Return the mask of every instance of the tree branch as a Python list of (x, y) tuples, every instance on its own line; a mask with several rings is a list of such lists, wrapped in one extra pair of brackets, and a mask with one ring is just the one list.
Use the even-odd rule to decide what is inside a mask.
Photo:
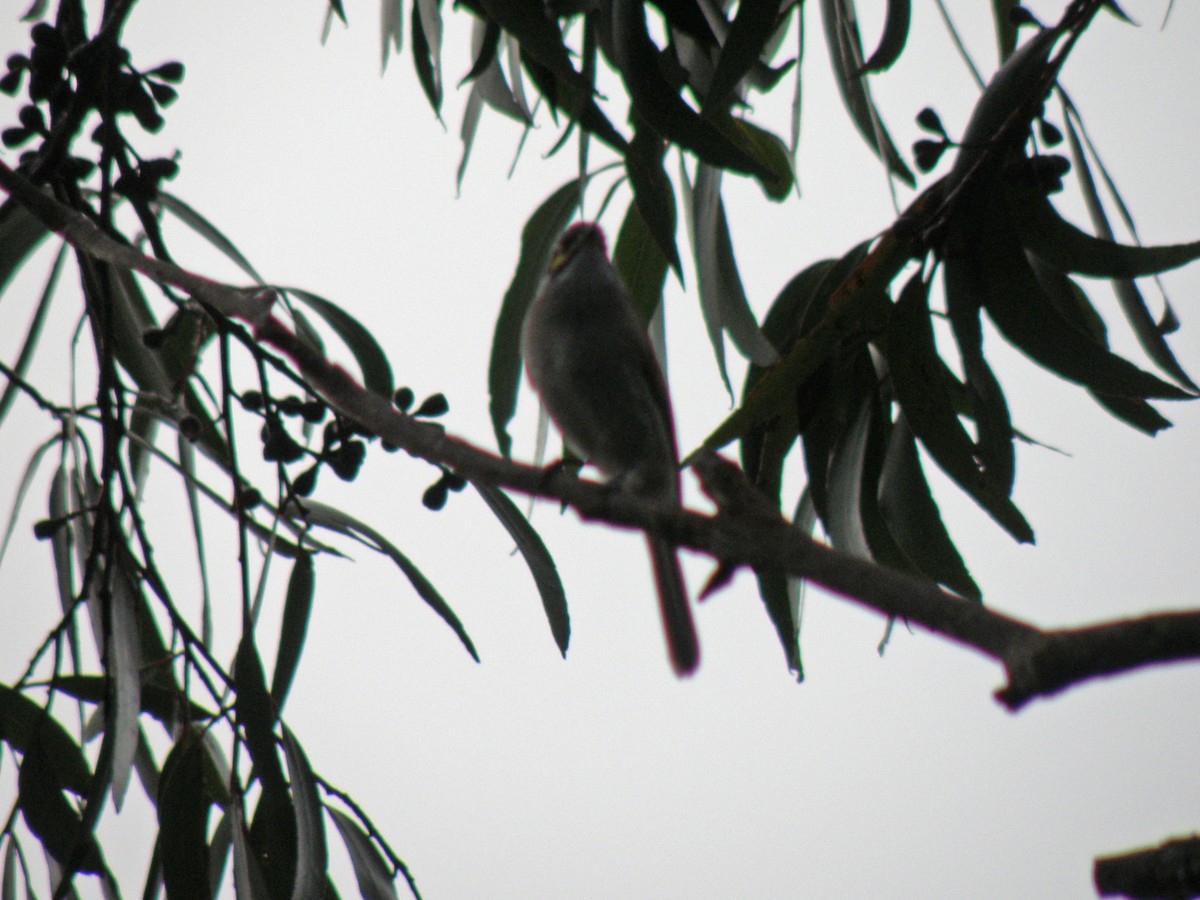
[(40, 221), (86, 255), (142, 273), (157, 282), (181, 288), (220, 317), (249, 323), (255, 339), (288, 357), (311, 388), (339, 412), (366, 431), (420, 459), (450, 468), (471, 481), (570, 504), (584, 519), (661, 534), (677, 544), (708, 554), (726, 565), (782, 572), (804, 579), (887, 616), (893, 616), (921, 626), (1002, 663), (1009, 681), (995, 696), (1012, 711), (1037, 697), (1051, 695), (1087, 680), (1164, 662), (1200, 658), (1200, 611), (1159, 614), (1076, 629), (1045, 631), (944, 591), (933, 583), (821, 545), (786, 521), (765, 500), (761, 505), (739, 468), (709, 453), (696, 460), (697, 473), (719, 506), (714, 516), (577, 478), (560, 469), (546, 470), (509, 461), (446, 433), (443, 427), (399, 412), (387, 399), (364, 390), (347, 372), (304, 343), (271, 312), (275, 294), (268, 289), (242, 289), (197, 276), (173, 264), (150, 258), (104, 233), (82, 215), (54, 201), (0, 161), (0, 185)]
[(1200, 837), (1193, 836), (1168, 841), (1156, 848), (1136, 851), (1123, 855), (1097, 858), (1094, 865), (1094, 882), (1100, 896), (1119, 896), (1131, 898), (1184, 898), (1200, 896)]

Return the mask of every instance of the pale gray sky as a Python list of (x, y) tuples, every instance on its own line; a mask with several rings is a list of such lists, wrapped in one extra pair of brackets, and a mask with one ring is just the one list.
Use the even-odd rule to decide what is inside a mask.
[[(358, 482), (321, 496), (381, 529), (422, 567), (463, 619), (484, 660), (477, 667), (389, 563), (362, 550), (352, 561), (318, 560), (317, 605), (287, 718), (316, 770), (358, 798), (408, 864), (426, 898), (926, 898), (1089, 897), (1092, 857), (1196, 830), (1200, 777), (1190, 756), (1199, 724), (1195, 667), (1170, 667), (1089, 686), (1011, 716), (990, 699), (1003, 674), (994, 665), (922, 632), (898, 629), (883, 659), (876, 652), (884, 620), (842, 600), (810, 593), (803, 625), (804, 685), (793, 684), (748, 574), (697, 611), (704, 656), (697, 677), (678, 683), (666, 663), (642, 541), (539, 506), (533, 519), (558, 561), (571, 606), (573, 637), (567, 661), (558, 658), (529, 576), (504, 533), (469, 491), (433, 515), (419, 501), (435, 471), (405, 458), (372, 453)], [(557, 133), (545, 119), (511, 180), (505, 178), (520, 133), (512, 123), (485, 114), (461, 197), (455, 198), (464, 27), (449, 15), (445, 130), (433, 119), (413, 77), (407, 44), (381, 80), (375, 4), (346, 3), (352, 26), (319, 45), (321, 4), (207, 2), (141, 4), (125, 32), (139, 64), (179, 57), (189, 70), (163, 134), (143, 145), (184, 152), (173, 190), (217, 223), (270, 281), (302, 286), (341, 304), (379, 336), (401, 384), (450, 397), (449, 429), (491, 447), (484, 380), (492, 323), (514, 266), (522, 220), (574, 170), (573, 150), (542, 162)], [(1153, 441), (1135, 433), (992, 339), (1017, 425), (1072, 456), (1021, 448), (1015, 497), (1038, 532), (1037, 547), (1017, 547), (954, 489), (938, 484), (943, 512), (991, 606), (1042, 625), (1067, 625), (1197, 604), (1200, 413), (1182, 405), (1164, 410), (1178, 425)], [(1191, 146), (1200, 126), (1194, 92), (1200, 12), (1179, 3), (1164, 33), (1161, 1), (1129, 9), (1146, 24), (1135, 30), (1103, 16), (1081, 42), (1063, 75), (1150, 243), (1200, 238), (1200, 189)], [(729, 177), (727, 198), (746, 291), (761, 312), (792, 273), (887, 226), (894, 217), (885, 180), (849, 126), (834, 93), (813, 7), (809, 19), (800, 179), (805, 197), (771, 206), (753, 184)], [(929, 3), (918, 3), (908, 56), (872, 85), (900, 147), (917, 137), (912, 116), (933, 104), (952, 133), (961, 133), (976, 93)], [(667, 301), (671, 375), (682, 445), (692, 448), (727, 411), (693, 295), (674, 287)], [(53, 612), (48, 548), (28, 542), (0, 568), (5, 680), (15, 678)], [(134, 798), (119, 818), (106, 811), (105, 834), (122, 836), (114, 863), (127, 894), (137, 894), (150, 850), (146, 808)], [(1195, 267), (1165, 279), (1185, 326), (1172, 343), (1186, 369), (1200, 373)], [(177, 487), (166, 477), (150, 481), (151, 524), (178, 538), (177, 572), (193, 572), (189, 531), (179, 523)], [(0, 308), (0, 351), (16, 346), (46, 267), (34, 265)], [(977, 4), (956, 13), (981, 66), (994, 65), (989, 10)], [(205, 275), (241, 280), (214, 252), (174, 234), (178, 262)], [(277, 630), (285, 568), (276, 566), (259, 633), (267, 646)], [(537, 410), (523, 390), (514, 454), (532, 458)], [(209, 531), (211, 563), (233, 567), (236, 549), (225, 523)], [(1116, 346), (1140, 359), (1111, 299), (1102, 300)], [(0, 499), (16, 484), (25, 454), (5, 449)], [(686, 571), (697, 589), (711, 570), (707, 559), (689, 556)], [(329, 835), (346, 897), (355, 890), (344, 855)], [(880, 3), (860, 3), (866, 34), (878, 27)], [(785, 132), (787, 99), (761, 116)], [(218, 656), (232, 657), (237, 630), (223, 631)], [(0, 27), (10, 51), (23, 45), (11, 22)], [(232, 591), (219, 600), (231, 618), (238, 607)], [(1051, 20), (1061, 3), (1035, 4)]]

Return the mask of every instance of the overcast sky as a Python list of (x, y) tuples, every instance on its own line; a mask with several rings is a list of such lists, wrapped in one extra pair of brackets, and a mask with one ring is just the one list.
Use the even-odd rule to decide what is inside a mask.
[[(477, 666), (387, 561), (355, 549), (352, 561), (318, 560), (316, 613), (286, 718), (319, 772), (358, 799), (407, 862), (426, 898), (928, 898), (1089, 897), (1092, 858), (1197, 830), (1200, 780), (1195, 762), (1197, 668), (1179, 665), (1089, 685), (1011, 716), (990, 698), (1003, 679), (996, 665), (920, 631), (898, 628), (883, 658), (876, 653), (884, 620), (841, 599), (809, 593), (801, 641), (807, 681), (794, 684), (748, 574), (697, 610), (704, 659), (696, 677), (679, 683), (666, 662), (642, 540), (539, 505), (533, 519), (556, 558), (569, 596), (573, 633), (568, 659), (558, 657), (529, 576), (500, 527), (469, 491), (434, 515), (419, 502), (436, 471), (401, 455), (371, 454), (358, 482), (345, 488), (324, 477), (321, 496), (382, 530), (423, 568), (462, 618), (483, 658)], [(486, 113), (460, 197), (455, 190), (465, 31), (455, 15), (447, 33), (445, 128), (428, 111), (405, 49), (381, 79), (375, 4), (347, 2), (350, 25), (319, 45), (322, 4), (210, 2), (139, 4), (125, 34), (141, 67), (178, 57), (189, 69), (161, 136), (137, 145), (181, 152), (182, 175), (169, 187), (220, 226), (271, 282), (303, 286), (344, 306), (380, 338), (400, 383), (450, 397), (449, 430), (492, 447), (485, 369), (494, 317), (514, 267), (523, 219), (574, 171), (573, 150), (543, 162), (558, 133), (544, 118), (510, 180), (506, 177), (520, 134), (514, 124)], [(1177, 426), (1153, 440), (1132, 432), (1068, 387), (1002, 347), (990, 338), (1018, 427), (1068, 454), (1020, 447), (1015, 498), (1037, 531), (1037, 547), (1016, 546), (954, 488), (936, 484), (943, 513), (991, 607), (1041, 625), (1072, 625), (1197, 604), (1200, 410), (1178, 405), (1163, 410)], [(1158, 30), (1166, 3), (1129, 4), (1141, 29), (1102, 15), (1078, 46), (1063, 76), (1150, 243), (1200, 238), (1196, 86), (1200, 11), (1178, 3), (1166, 31)], [(770, 205), (753, 184), (730, 177), (726, 196), (746, 291), (760, 313), (792, 274), (885, 228), (894, 218), (886, 180), (849, 125), (833, 90), (814, 3), (810, 4), (799, 176), (804, 198)], [(913, 116), (933, 104), (952, 134), (961, 132), (977, 93), (929, 2), (918, 3), (908, 56), (872, 85), (901, 148), (917, 137)], [(693, 293), (673, 286), (667, 301), (671, 381), (682, 447), (692, 449), (728, 411)], [(2, 680), (16, 679), (56, 609), (47, 547), (26, 538), (0, 570)], [(195, 568), (173, 481), (153, 479), (146, 498), (161, 550), (186, 580)], [(133, 803), (102, 826), (123, 845), (110, 861), (136, 896), (151, 849), (145, 804)], [(1196, 297), (1200, 267), (1164, 279), (1184, 325), (1172, 342), (1185, 368), (1200, 374)], [(35, 263), (0, 305), (0, 351), (10, 360), (45, 275)], [(179, 232), (171, 241), (181, 265), (214, 278), (243, 279), (209, 249)], [(995, 67), (989, 10), (976, 3), (958, 22), (983, 69)], [(277, 630), (286, 567), (276, 564), (259, 632), (268, 649)], [(524, 389), (513, 455), (532, 459), (537, 410)], [(1116, 347), (1142, 361), (1112, 299), (1094, 285)], [(0, 499), (10, 495), (25, 461), (6, 422)], [(235, 566), (233, 532), (219, 519), (209, 533), (212, 566)], [(762, 123), (786, 133), (787, 98), (758, 105)], [(695, 555), (684, 561), (694, 589), (704, 583), (712, 564)], [(78, 308), (65, 303), (48, 342), (74, 328)], [(6, 53), (24, 48), (24, 30), (0, 23)], [(876, 34), (882, 4), (861, 2), (865, 34)], [(345, 856), (330, 837), (345, 896), (354, 893)], [(237, 629), (219, 634), (218, 657), (232, 658)], [(49, 424), (26, 415), (31, 442), (49, 434)], [(1052, 21), (1063, 4), (1035, 4)], [(219, 600), (235, 616), (233, 588)], [(41, 360), (49, 379), (61, 360)]]

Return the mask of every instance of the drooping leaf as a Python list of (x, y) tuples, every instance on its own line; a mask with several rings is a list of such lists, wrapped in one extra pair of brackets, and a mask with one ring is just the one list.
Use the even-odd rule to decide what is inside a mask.
[[(779, 354), (762, 333), (744, 290), (734, 254), (731, 236), (720, 191), (721, 172), (701, 163), (697, 168), (693, 205), (693, 214), (695, 218), (694, 243), (699, 286), (702, 297), (706, 291), (715, 297), (714, 304), (719, 311), (720, 327), (727, 333), (741, 354), (755, 365), (770, 366), (779, 360)], [(710, 301), (704, 301), (706, 310)]]
[(439, 0), (414, 0), (411, 11), (412, 55), (418, 81), (431, 107), (440, 120), (440, 111), (442, 99), (442, 83), (440, 59), (442, 24)]
[(871, 97), (865, 77), (860, 74), (864, 61), (861, 42), (852, 0), (822, 0), (821, 9), (827, 45), (840, 95), (853, 123), (868, 146), (884, 163), (894, 176), (909, 186), (915, 186), (915, 179), (897, 150), (880, 117)]
[(9, 197), (0, 206), (0, 295), (2, 295), (12, 277), (49, 233), (45, 226), (13, 198)]
[[(983, 162), (995, 174), (1008, 159), (1007, 150), (1021, 145), (1027, 137), (1028, 125), (1041, 108), (1041, 101), (1054, 83), (1049, 57), (1060, 35), (1058, 28), (1046, 28), (1022, 45), (992, 77), (976, 104), (963, 135), (955, 161), (946, 181), (946, 192), (954, 190), (966, 177), (980, 178), (982, 174), (975, 170)], [(1011, 143), (1009, 147), (998, 147), (997, 142), (1003, 133)], [(1024, 121), (1013, 118), (1022, 113)]]
[(478, 662), (479, 658), (472, 642), (460, 620), (433, 585), (407, 556), (375, 529), (363, 522), (335, 508), (307, 498), (304, 504), (309, 520), (312, 524), (331, 529), (355, 538), (365, 545), (389, 557), (405, 575), (424, 602), (449, 625), (473, 659)]
[(109, 596), (110, 628), (107, 637), (106, 669), (111, 682), (109, 701), (104, 707), (106, 737), (111, 735), (113, 742), (112, 780), (112, 799), (117, 812), (121, 811), (138, 744), (138, 723), (141, 707), (141, 651), (136, 608), (145, 601), (137, 587), (137, 576), (124, 565), (129, 559), (122, 553)]
[(337, 304), (302, 289), (289, 287), (280, 289), (299, 300), (319, 315), (334, 331), (350, 350), (359, 366), (365, 388), (381, 397), (390, 398), (394, 389), (393, 374), (386, 354), (369, 330)]
[(284, 725), (282, 729), (283, 746), (289, 774), (296, 817), (296, 875), (292, 893), (293, 900), (321, 897), (326, 879), (328, 856), (321, 804), (312, 770), (303, 749), (290, 730)]
[(565, 658), (570, 638), (570, 624), (565, 592), (554, 561), (538, 533), (516, 506), (500, 488), (472, 482), (475, 488), (513, 539), (534, 578), (552, 634), (561, 653)]
[[(35, 353), (57, 286), (64, 262), (67, 256), (68, 245), (63, 244), (55, 258), (44, 288), (15, 362), (11, 365), (12, 373), (19, 378), (24, 378)], [(0, 424), (4, 420), (20, 390), (16, 381), (6, 375), (6, 382), (3, 394), (0, 394)], [(0, 240), (3, 240), (3, 225), (0, 221)], [(0, 293), (3, 289), (2, 280), (0, 282)], [(4, 252), (0, 245), (0, 255)], [(0, 207), (0, 216), (4, 208)]]
[(659, 10), (670, 26), (680, 30), (704, 46), (711, 47), (717, 46), (717, 38), (700, 3), (695, 0), (648, 0), (651, 4)]
[(1010, 57), (1016, 47), (1017, 35), (1017, 28), (1012, 19), (1012, 12), (1019, 4), (1020, 0), (991, 0), (994, 24), (999, 59), (1002, 65)]
[(890, 531), (907, 556), (927, 575), (964, 597), (979, 600), (981, 593), (945, 527), (939, 509), (924, 475), (912, 432), (905, 416), (901, 413), (893, 424), (880, 484), (879, 502)]
[(381, 74), (385, 72), (392, 51), (399, 53), (402, 45), (403, 25), (402, 4), (401, 0), (380, 0)]
[(873, 398), (865, 397), (847, 428), (843, 431), (827, 466), (829, 472), (827, 490), (827, 513), (822, 519), (834, 547), (847, 553), (866, 559), (873, 558), (862, 516), (864, 484), (864, 463), (872, 415)]
[(276, 710), (282, 711), (295, 674), (304, 645), (314, 597), (315, 573), (311, 553), (301, 553), (295, 561), (288, 583), (283, 612), (279, 645), (271, 688), (271, 698)]
[(863, 65), (862, 72), (875, 72), (887, 70), (898, 60), (906, 44), (911, 21), (911, 0), (888, 0), (884, 26), (880, 41), (876, 49)]
[(1063, 218), (1045, 195), (1035, 189), (1013, 182), (1006, 197), (1008, 208), (1024, 246), (1043, 260), (1061, 271), (1101, 277), (1124, 279), (1160, 273), (1200, 259), (1200, 241), (1174, 245), (1148, 246), (1124, 245), (1090, 235)]
[(759, 59), (767, 42), (773, 35), (782, 6), (782, 0), (763, 0), (763, 2), (739, 4), (738, 8), (722, 47), (710, 85), (702, 107), (702, 113), (725, 109), (741, 81)]
[[(1118, 301), (1142, 348), (1159, 367), (1185, 386), (1193, 390), (1200, 390), (1183, 369), (1174, 356), (1135, 282), (1131, 279), (1114, 279), (1113, 288)], [(1105, 213), (1085, 154), (1068, 108), (1065, 118), (1067, 138), (1075, 170), (1093, 226), (1101, 239), (1112, 241), (1114, 236)]]
[(617, 64), (634, 109), (655, 131), (712, 165), (752, 175), (764, 174), (758, 163), (730, 141), (714, 126), (688, 105), (663, 76), (659, 63), (659, 50), (648, 33), (644, 5), (638, 0), (613, 0), (612, 36)]
[[(149, 714), (169, 729), (173, 726), (182, 712), (188, 720), (202, 722), (213, 718), (213, 712), (190, 700), (184, 705), (182, 696), (151, 682), (141, 686), (140, 696), (143, 712)], [(104, 675), (57, 675), (52, 683), (55, 690), (87, 703), (100, 704), (105, 701), (106, 685)]]
[[(997, 473), (985, 466), (981, 468), (977, 460), (979, 450), (965, 430), (954, 407), (943, 373), (944, 365), (937, 353), (928, 306), (927, 286), (917, 274), (906, 284), (894, 308), (887, 337), (887, 354), (893, 385), (907, 424), (941, 468), (989, 514), (1019, 542), (1032, 542), (1033, 531), (1009, 497), (1008, 471)], [(948, 303), (957, 290), (948, 261), (946, 278)], [(977, 424), (983, 413), (976, 409)], [(1007, 441), (1012, 442), (1010, 426)]]
[(774, 134), (743, 118), (725, 117), (714, 121), (715, 125), (734, 143), (758, 163), (760, 170), (754, 177), (767, 197), (776, 202), (786, 199), (791, 193), (796, 184), (791, 154), (782, 140)]
[(459, 82), (459, 87), (476, 79), (496, 62), (498, 55), (499, 42), (502, 33), (499, 25), (490, 19), (476, 18), (472, 25), (472, 52), (474, 59), (471, 67)]
[(331, 818), (340, 834), (349, 854), (361, 896), (366, 900), (397, 900), (392, 874), (388, 865), (370, 838), (353, 819), (336, 809), (328, 808)]
[(1111, 353), (1089, 335), (1067, 323), (1046, 296), (1032, 269), (1018, 236), (997, 217), (990, 219), (987, 243), (978, 247), (970, 264), (978, 267), (979, 275), (987, 290), (982, 301), (989, 316), (1008, 340), (1041, 365), (1067, 379), (1104, 393), (1128, 397), (1185, 399), (1188, 393), (1138, 368), (1124, 359)]
[[(742, 435), (740, 451), (743, 469), (758, 487), (777, 504), (781, 504), (782, 471), (785, 458), (798, 436), (798, 412), (795, 406), (783, 406), (776, 417)], [(807, 312), (814, 302), (824, 302), (818, 298), (818, 290), (837, 260), (828, 259), (812, 264), (790, 279), (774, 300), (763, 321), (762, 332), (779, 352), (785, 352), (799, 334)], [(742, 392), (743, 400), (766, 373), (765, 368), (752, 365), (748, 368)]]
[(14, 750), (24, 755), (32, 751), (35, 738), (38, 742), (37, 752), (44, 756), (44, 764), (50, 768), (54, 783), (80, 796), (86, 795), (91, 775), (89, 765), (78, 744), (46, 710), (20, 692), (0, 684), (0, 739)]
[(187, 728), (181, 734), (164, 762), (157, 803), (159, 830), (157, 849), (161, 863), (164, 889), (171, 900), (210, 900), (212, 894), (209, 882), (209, 850), (207, 840), (207, 830), (211, 801), (205, 791), (202, 745), (191, 728)]
[(668, 262), (651, 232), (636, 203), (630, 203), (619, 230), (612, 257), (612, 262), (637, 308), (646, 322), (650, 320), (661, 304), (668, 266)]
[(42, 738), (48, 718), (43, 716), (34, 725), (19, 768), (17, 802), (27, 827), (39, 840), (48, 853), (63, 869), (77, 872), (96, 873), (103, 871), (104, 865), (99, 846), (90, 831), (83, 831), (80, 816), (62, 794), (63, 785), (57, 778), (58, 770), (44, 747)]
[[(27, 462), (22, 473), (0, 544), (0, 562), (4, 558), (26, 496), (34, 481), (42, 460), (47, 452), (54, 447), (59, 445), (60, 437), (56, 435), (39, 445)], [(51, 512), (51, 521), (56, 521), (56, 517)], [(55, 532), (63, 529), (56, 527)]]
[(277, 716), (265, 683), (265, 676), (252, 633), (246, 631), (240, 640), (235, 660), (234, 681), (236, 689), (235, 708), (238, 724), (243, 731), (246, 744), (265, 792), (285, 793), (286, 785), (277, 750), (274, 726)]
[(481, 116), (484, 104), (482, 93), (478, 84), (473, 84), (464, 107), (462, 121), (460, 125), (460, 137), (462, 148), (459, 164), (456, 170), (456, 190), (461, 190)]
[(634, 202), (651, 238), (682, 282), (682, 268), (675, 237), (677, 221), (674, 192), (670, 180), (663, 167), (664, 144), (659, 134), (635, 115), (635, 132), (625, 159), (625, 167), (634, 196)]
[(274, 900), (255, 854), (251, 846), (238, 799), (230, 805), (227, 816), (230, 821), (233, 850), (235, 896), (240, 900)]
[[(733, 393), (727, 366), (719, 296), (713, 285), (713, 279), (707, 274), (698, 274), (700, 307), (710, 345), (713, 351), (718, 372), (731, 398)], [(717, 192), (711, 190), (713, 180), (709, 179), (710, 189), (706, 195), (698, 195), (688, 177), (686, 168), (681, 157), (680, 162), (680, 183), (689, 238), (699, 273), (699, 261), (702, 257), (699, 246), (701, 217), (707, 223), (716, 213), (701, 213), (699, 204), (719, 202), (719, 181), (716, 182)], [(719, 170), (698, 166), (696, 187), (700, 187), (700, 175), (707, 170), (712, 176)], [(710, 260), (705, 264), (710, 270), (714, 267)]]
[[(968, 402), (968, 413), (975, 422), (977, 437), (975, 453), (987, 477), (988, 488), (1009, 497), (1015, 477), (1014, 435), (1005, 395), (984, 354), (981, 311), (990, 288), (974, 255), (989, 252), (988, 218), (964, 203), (952, 223), (944, 267), (944, 279), (947, 313), (962, 362)], [(923, 436), (916, 419), (910, 416), (910, 421), (918, 434)]]
[(555, 244), (579, 203), (581, 185), (579, 180), (573, 179), (560, 187), (535, 210), (522, 229), (521, 249), (515, 273), (505, 293), (493, 335), (488, 377), (491, 421), (501, 454), (507, 457), (511, 451), (511, 438), (506, 429), (515, 411), (520, 377), (521, 358), (520, 337), (526, 311), (540, 288)]
[(171, 193), (160, 190), (156, 196), (155, 202), (177, 218), (229, 259), (258, 284), (265, 283), (257, 271), (235, 245), (218, 228), (186, 202)]

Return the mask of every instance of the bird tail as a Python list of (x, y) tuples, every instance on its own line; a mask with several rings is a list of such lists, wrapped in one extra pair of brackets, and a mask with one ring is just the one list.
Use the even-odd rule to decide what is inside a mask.
[(651, 536), (648, 541), (658, 593), (662, 620), (672, 664), (677, 675), (684, 676), (692, 674), (699, 664), (699, 642), (676, 548), (667, 542)]

